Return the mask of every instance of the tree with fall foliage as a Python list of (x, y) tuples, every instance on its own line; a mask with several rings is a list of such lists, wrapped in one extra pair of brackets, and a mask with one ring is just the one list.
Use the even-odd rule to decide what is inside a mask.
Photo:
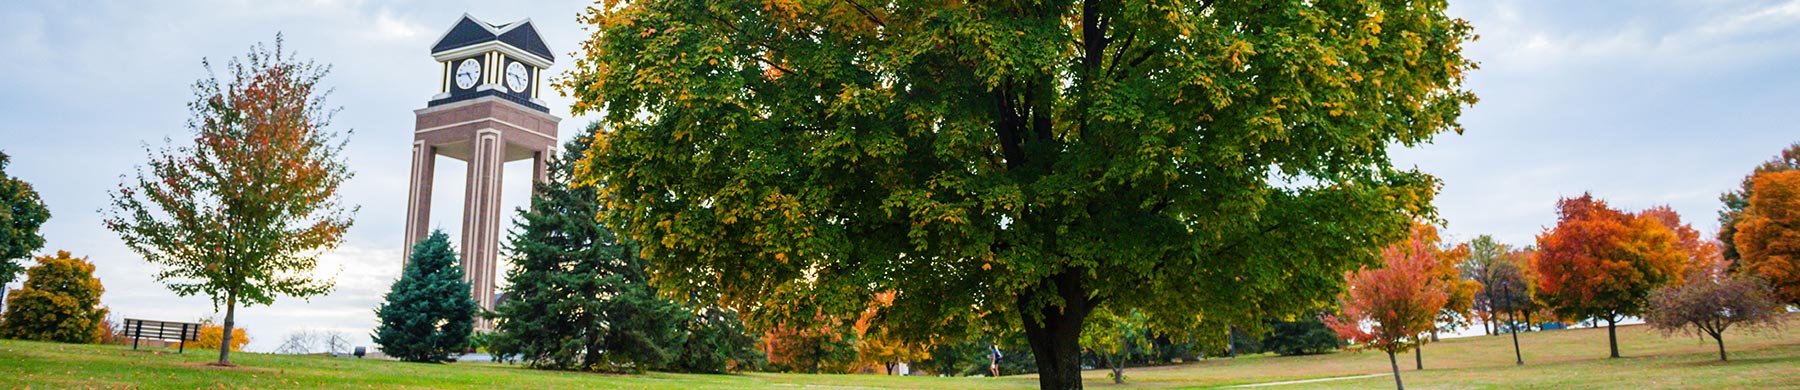
[(884, 373), (890, 375), (898, 375), (897, 368), (900, 363), (914, 364), (931, 359), (931, 345), (901, 339), (887, 336), (881, 328), (872, 328), (865, 332), (857, 348), (861, 360), (867, 363), (878, 364), (884, 368)]
[(1116, 313), (1104, 307), (1095, 310), (1082, 333), (1082, 345), (1099, 357), (1109, 371), (1109, 375), (1116, 384), (1124, 384), (1124, 372), (1131, 356), (1150, 346), (1153, 335), (1148, 326), (1148, 321), (1142, 314), (1135, 311)]
[[(878, 318), (893, 334), (915, 340), (964, 338), (970, 329), (1021, 328), (1038, 362), (1041, 388), (1080, 388), (1080, 331), (1093, 308), (1136, 309), (1156, 323), (1188, 322), (1198, 314), (1227, 323), (1251, 323), (1267, 315), (1300, 314), (1341, 290), (1342, 273), (1375, 262), (1378, 247), (1403, 237), (1413, 219), (1430, 215), (1437, 179), (1392, 165), (1387, 148), (1417, 145), (1459, 128), (1457, 117), (1475, 98), (1461, 83), (1474, 64), (1460, 53), (1473, 34), (1467, 22), (1446, 15), (1446, 1), (1220, 2), (975, 2), (952, 7), (877, 2), (767, 3), (684, 0), (606, 1), (582, 17), (595, 30), (561, 87), (576, 98), (575, 113), (601, 113), (608, 128), (589, 153), (584, 179), (600, 187), (612, 222), (641, 243), (668, 292), (720, 297), (760, 324), (812, 319), (821, 311), (848, 318), (881, 291), (899, 294)], [(822, 305), (797, 304), (811, 296)]]
[(24, 268), (20, 261), (29, 257), (32, 252), (42, 248), (44, 240), (39, 230), (44, 222), (50, 217), (49, 211), (31, 185), (18, 178), (7, 175), (5, 169), (10, 161), (10, 157), (4, 153), (0, 153), (0, 306), (6, 301), (7, 287)]
[(776, 324), (767, 331), (761, 341), (766, 351), (769, 364), (775, 370), (784, 372), (807, 373), (850, 373), (857, 367), (859, 355), (857, 349), (860, 342), (852, 323), (822, 319), (791, 324)]
[[(326, 90), (318, 84), (329, 68), (300, 60), (284, 50), (279, 34), (273, 47), (257, 44), (242, 58), (229, 61), (227, 81), (212, 75), (210, 63), (202, 61), (210, 75), (194, 84), (196, 99), (189, 104), (193, 117), (187, 126), (194, 132), (193, 145), (170, 145), (150, 153), (150, 161), (111, 194), (112, 205), (104, 225), (119, 235), (128, 247), (162, 269), (153, 276), (181, 296), (204, 294), (224, 308), (223, 335), (232, 339), (237, 306), (271, 305), (278, 296), (309, 297), (329, 293), (334, 281), (315, 275), (318, 255), (341, 244), (357, 208), (344, 206), (338, 190), (351, 176), (340, 153), (346, 141), (327, 129), (334, 110), (325, 105)], [(230, 366), (230, 349), (221, 347), (217, 365)]]
[(1611, 208), (1604, 202), (1584, 193), (1581, 197), (1561, 199), (1558, 203), (1558, 225), (1538, 236), (1539, 257), (1533, 265), (1539, 278), (1538, 293), (1557, 314), (1568, 319), (1590, 318), (1607, 323), (1610, 357), (1619, 358), (1615, 324), (1623, 317), (1641, 315), (1650, 291), (1669, 283), (1679, 283), (1694, 257), (1686, 242), (1691, 228), (1672, 229), (1671, 225), (1685, 227), (1673, 213), (1664, 208), (1633, 214)]
[(1471, 248), (1464, 243), (1449, 248), (1444, 245), (1436, 227), (1422, 224), (1414, 229), (1422, 231), (1420, 239), (1437, 250), (1434, 256), (1435, 262), (1429, 270), (1432, 279), (1429, 285), (1445, 292), (1446, 300), (1434, 322), (1434, 327), (1428, 331), (1429, 337), (1421, 337), (1419, 345), (1414, 348), (1416, 369), (1423, 370), (1422, 352), (1425, 341), (1436, 342), (1440, 332), (1454, 332), (1470, 323), (1468, 318), (1472, 317), (1474, 296), (1480, 287), (1479, 283), (1463, 279), (1459, 267), (1470, 256)]
[(1350, 341), (1358, 350), (1371, 349), (1385, 352), (1389, 357), (1397, 388), (1404, 389), (1395, 356), (1421, 344), (1421, 336), (1436, 327), (1436, 321), (1450, 295), (1445, 287), (1437, 285), (1439, 280), (1433, 269), (1441, 262), (1436, 259), (1438, 249), (1424, 231), (1430, 226), (1418, 225), (1410, 238), (1382, 250), (1383, 268), (1366, 268), (1347, 274), (1348, 289), (1340, 299), (1342, 315), (1326, 317), (1325, 322), (1344, 339)]
[(1741, 329), (1772, 329), (1778, 327), (1786, 309), (1765, 281), (1755, 276), (1741, 273), (1732, 276), (1723, 266), (1706, 268), (1688, 278), (1685, 283), (1662, 287), (1652, 293), (1644, 321), (1662, 332), (1665, 337), (1678, 333), (1710, 337), (1716, 341), (1721, 361), (1728, 361), (1722, 333), (1735, 326)]
[[(191, 342), (183, 347), (200, 348), (221, 348), (224, 344), (224, 330), (222, 326), (211, 323), (211, 320), (205, 320), (202, 324), (196, 336), (197, 340)], [(232, 335), (229, 347), (230, 351), (241, 351), (250, 341), (245, 328), (235, 327), (231, 329)]]
[(1757, 174), (1753, 181), (1756, 189), (1736, 226), (1736, 233), (1732, 238), (1741, 257), (1739, 264), (1740, 271), (1758, 276), (1772, 284), (1780, 301), (1790, 305), (1800, 306), (1800, 170)]
[(1749, 207), (1755, 192), (1754, 178), (1760, 174), (1794, 171), (1800, 170), (1800, 142), (1796, 142), (1780, 152), (1776, 157), (1759, 165), (1743, 179), (1739, 189), (1721, 194), (1720, 199), (1724, 207), (1719, 213), (1720, 230), (1717, 237), (1722, 245), (1724, 259), (1735, 262), (1740, 266), (1741, 253), (1735, 239), (1739, 223), (1745, 211)]
[(99, 305), (104, 289), (99, 279), (93, 276), (95, 266), (85, 258), (76, 258), (66, 251), (58, 251), (55, 256), (42, 256), (37, 258), (37, 265), (26, 270), (27, 277), (22, 288), (9, 297), (0, 327), (0, 338), (4, 338), (71, 343), (99, 343), (105, 335), (104, 326), (108, 309)]

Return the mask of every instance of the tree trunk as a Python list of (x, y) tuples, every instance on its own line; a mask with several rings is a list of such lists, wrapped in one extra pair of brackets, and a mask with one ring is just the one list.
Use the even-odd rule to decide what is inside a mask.
[[(1080, 365), (1080, 350), (1079, 337), (1082, 325), (1096, 301), (1089, 299), (1082, 288), (1079, 274), (1067, 271), (1047, 279), (1025, 293), (1016, 297), (1016, 304), (1022, 317), (1023, 328), (1038, 366), (1040, 390), (1078, 390), (1082, 388)], [(1064, 300), (1063, 306), (1031, 307), (1031, 290), (1050, 289)]]
[(1112, 372), (1113, 379), (1115, 384), (1122, 384), (1124, 383), (1122, 375), (1123, 375), (1124, 363), (1125, 356), (1122, 356), (1117, 359), (1113, 359), (1110, 355), (1108, 358), (1108, 365)]
[(1425, 341), (1421, 340), (1416, 340), (1415, 342), (1416, 344), (1414, 349), (1415, 351), (1415, 358), (1416, 370), (1423, 370), (1422, 359), (1422, 347)]
[(1727, 354), (1722, 340), (1722, 331), (1721, 334), (1716, 334), (1712, 335), (1717, 343), (1719, 353), (1721, 362), (1728, 362)]
[(1398, 390), (1404, 390), (1404, 389), (1397, 363), (1395, 353), (1389, 352), (1388, 354), (1397, 389)]
[(601, 332), (596, 329), (588, 329), (584, 338), (584, 346), (586, 350), (580, 364), (584, 370), (591, 370), (599, 366), (601, 357), (600, 353), (602, 349), (599, 345), (598, 336)]
[(822, 361), (824, 346), (824, 341), (822, 337), (816, 345), (812, 362), (812, 374), (819, 374)]
[(219, 359), (216, 365), (229, 367), (234, 365), (229, 361), (230, 349), (233, 342), (233, 334), (235, 322), (235, 292), (227, 292), (227, 309), (223, 324)]
[(1610, 358), (1619, 358), (1620, 356), (1616, 336), (1616, 319), (1607, 317), (1609, 342), (1610, 348)]
[(1525, 330), (1529, 332), (1532, 328), (1531, 310), (1527, 309), (1522, 310), (1525, 321)]
[(1491, 318), (1492, 316), (1491, 314), (1487, 316), (1489, 318), (1484, 318), (1482, 322), (1484, 329), (1484, 333), (1488, 335), (1495, 335)]

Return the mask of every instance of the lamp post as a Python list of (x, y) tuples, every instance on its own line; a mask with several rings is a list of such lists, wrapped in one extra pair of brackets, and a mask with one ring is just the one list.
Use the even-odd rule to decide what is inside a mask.
[(1523, 366), (1522, 355), (1519, 346), (1517, 335), (1517, 325), (1515, 321), (1513, 307), (1510, 306), (1510, 281), (1503, 281), (1503, 301), (1507, 302), (1504, 306), (1508, 309), (1508, 324), (1512, 335), (1512, 339), (1515, 349), (1516, 365)]

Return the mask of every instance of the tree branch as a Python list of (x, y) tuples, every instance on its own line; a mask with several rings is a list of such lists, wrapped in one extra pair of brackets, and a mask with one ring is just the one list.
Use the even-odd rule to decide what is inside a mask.
[(867, 8), (853, 0), (842, 0), (846, 3), (850, 5), (860, 14), (878, 26), (884, 29), (887, 27), (882, 19), (876, 15), (875, 15)]

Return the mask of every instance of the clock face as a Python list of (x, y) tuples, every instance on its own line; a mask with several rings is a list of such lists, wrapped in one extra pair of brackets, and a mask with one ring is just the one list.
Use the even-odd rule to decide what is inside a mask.
[(530, 81), (529, 73), (526, 67), (518, 62), (513, 62), (506, 67), (506, 80), (507, 84), (513, 92), (518, 93), (524, 92)]
[(481, 74), (481, 67), (479, 62), (474, 59), (465, 59), (458, 67), (455, 74), (455, 79), (457, 86), (461, 89), (467, 89), (471, 88), (475, 85)]

